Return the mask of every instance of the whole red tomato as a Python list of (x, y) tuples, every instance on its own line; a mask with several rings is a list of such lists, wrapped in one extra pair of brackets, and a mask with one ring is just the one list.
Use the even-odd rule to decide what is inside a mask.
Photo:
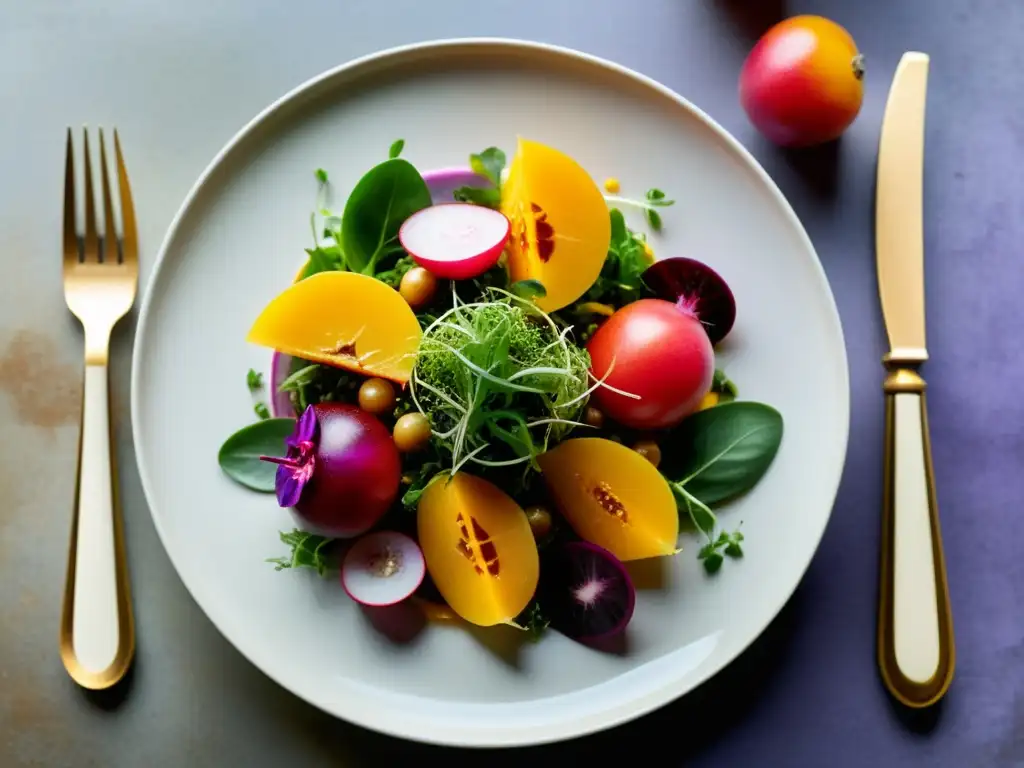
[(864, 67), (863, 60), (852, 37), (842, 26), (820, 16), (800, 15), (780, 22), (765, 33), (749, 54), (742, 69), (739, 85), (741, 103), (752, 123), (773, 142), (782, 146), (797, 147), (823, 143), (839, 137), (858, 115), (862, 104)]
[(609, 386), (596, 388), (592, 396), (593, 401), (608, 417), (628, 427), (645, 430), (670, 428), (694, 411), (710, 388), (714, 372), (714, 352), (708, 336), (698, 318), (688, 306), (659, 299), (644, 299), (628, 305), (614, 313), (594, 334), (587, 346), (591, 359), (591, 374)]

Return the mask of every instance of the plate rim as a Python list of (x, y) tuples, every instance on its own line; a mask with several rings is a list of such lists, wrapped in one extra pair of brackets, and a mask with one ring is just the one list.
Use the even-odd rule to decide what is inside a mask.
[[(257, 670), (292, 695), (331, 716), (386, 735), (434, 745), (473, 748), (523, 747), (547, 744), (583, 737), (626, 724), (676, 701), (711, 680), (762, 636), (802, 583), (831, 520), (848, 457), (850, 418), (850, 380), (848, 354), (841, 318), (828, 277), (806, 228), (777, 184), (745, 146), (701, 108), (664, 84), (625, 65), (567, 46), (508, 37), (474, 36), (427, 40), (385, 48), (351, 59), (297, 84), (257, 113), (220, 148), (187, 192), (164, 235), (142, 296), (133, 346), (130, 382), (130, 408), (134, 457), (147, 507), (160, 543), (189, 596), (228, 644)], [(399, 718), (375, 716), (372, 708), (339, 714), (324, 703), (305, 696), (256, 661), (227, 635), (220, 622), (200, 603), (167, 544), (161, 516), (157, 513), (147, 467), (140, 454), (139, 395), (140, 362), (150, 316), (153, 293), (181, 224), (208, 181), (233, 151), (275, 114), (300, 97), (328, 81), (352, 76), (357, 88), (359, 79), (401, 64), (403, 59), (422, 54), (451, 55), (461, 48), (507, 49), (511, 53), (538, 52), (615, 74), (676, 103), (702, 123), (756, 174), (813, 257), (812, 268), (825, 293), (827, 308), (840, 342), (838, 362), (843, 386), (839, 394), (842, 420), (841, 454), (829, 483), (831, 500), (821, 529), (791, 589), (746, 643), (740, 643), (709, 665), (696, 682), (667, 685), (625, 704), (595, 713), (586, 724), (573, 723), (543, 734), (524, 727), (510, 727), (498, 731), (488, 728), (467, 732), (467, 737), (453, 738), (405, 727)]]

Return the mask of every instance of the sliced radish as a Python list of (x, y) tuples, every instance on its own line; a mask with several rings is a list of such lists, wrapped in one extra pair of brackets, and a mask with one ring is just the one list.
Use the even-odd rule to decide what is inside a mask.
[(355, 601), (366, 606), (377, 607), (393, 605), (409, 597), (419, 587), (426, 573), (425, 559), (417, 543), (411, 538), (401, 533), (390, 531), (379, 531), (362, 537), (348, 550), (342, 564), (341, 581), (346, 593)]
[[(422, 175), (430, 191), (435, 205), (454, 202), (454, 190), (464, 186), (486, 188), (493, 186), (490, 181), (467, 167), (450, 167), (426, 171)], [(272, 416), (292, 418), (296, 416), (287, 392), (279, 392), (280, 386), (290, 374), (291, 364), (291, 357), (275, 351), (272, 358), (270, 382), (272, 395), (271, 400)]]
[(439, 277), (447, 279), (468, 279), (479, 275), (491, 268), (497, 262), (508, 239), (510, 231), (510, 222), (502, 213), (486, 207), (463, 203), (447, 203), (420, 210), (405, 221), (399, 232), (401, 244), (417, 263)]

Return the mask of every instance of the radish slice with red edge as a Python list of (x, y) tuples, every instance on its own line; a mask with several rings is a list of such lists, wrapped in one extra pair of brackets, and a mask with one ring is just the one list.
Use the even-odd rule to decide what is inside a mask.
[(377, 607), (394, 605), (410, 597), (420, 585), (426, 573), (425, 559), (417, 543), (407, 535), (392, 531), (378, 531), (364, 536), (355, 542), (346, 554), (341, 567), (341, 583), (347, 594), (356, 602), (366, 606)]
[[(489, 180), (466, 167), (450, 167), (425, 171), (422, 176), (428, 187), (435, 205), (454, 202), (454, 190), (464, 186), (486, 188), (493, 186)], [(271, 412), (274, 417), (292, 418), (296, 415), (287, 393), (278, 391), (280, 386), (290, 374), (292, 357), (275, 351), (272, 358), (270, 379), (271, 395)]]
[(656, 262), (643, 273), (642, 280), (660, 298), (674, 302), (697, 315), (712, 344), (716, 344), (727, 336), (734, 324), (736, 315), (736, 306), (733, 294), (725, 281), (715, 270), (698, 260), (682, 257), (672, 257)]
[(463, 203), (447, 203), (422, 209), (408, 218), (399, 230), (399, 238), (402, 246), (418, 264), (440, 278), (457, 280), (473, 278), (485, 272), (497, 263), (510, 234), (510, 221), (500, 212), (486, 207)]
[(546, 550), (541, 566), (538, 602), (553, 628), (573, 639), (583, 642), (605, 640), (621, 633), (627, 626), (633, 614), (635, 603), (635, 590), (628, 572), (621, 562), (607, 550), (588, 542), (572, 542)]

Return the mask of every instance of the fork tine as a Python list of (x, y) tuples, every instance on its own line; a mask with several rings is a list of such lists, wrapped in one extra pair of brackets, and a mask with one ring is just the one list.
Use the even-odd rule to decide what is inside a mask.
[(69, 126), (67, 130), (66, 151), (64, 204), (63, 249), (65, 266), (69, 266), (79, 261), (80, 257), (76, 225), (74, 158), (72, 139), (72, 131)]
[(85, 227), (84, 250), (84, 262), (99, 261), (101, 257), (99, 250), (95, 216), (94, 195), (91, 167), (89, 143), (87, 129), (83, 127), (84, 178), (85, 182)]
[(115, 264), (119, 262), (118, 251), (118, 240), (114, 225), (112, 199), (109, 177), (108, 167), (103, 130), (99, 128), (99, 139), (101, 170), (103, 204), (104, 212), (104, 233), (102, 254), (101, 258), (104, 262)]
[(137, 264), (138, 249), (136, 223), (131, 190), (117, 130), (114, 128), (114, 139), (117, 168), (123, 230), (122, 255), (124, 263), (133, 266)]

